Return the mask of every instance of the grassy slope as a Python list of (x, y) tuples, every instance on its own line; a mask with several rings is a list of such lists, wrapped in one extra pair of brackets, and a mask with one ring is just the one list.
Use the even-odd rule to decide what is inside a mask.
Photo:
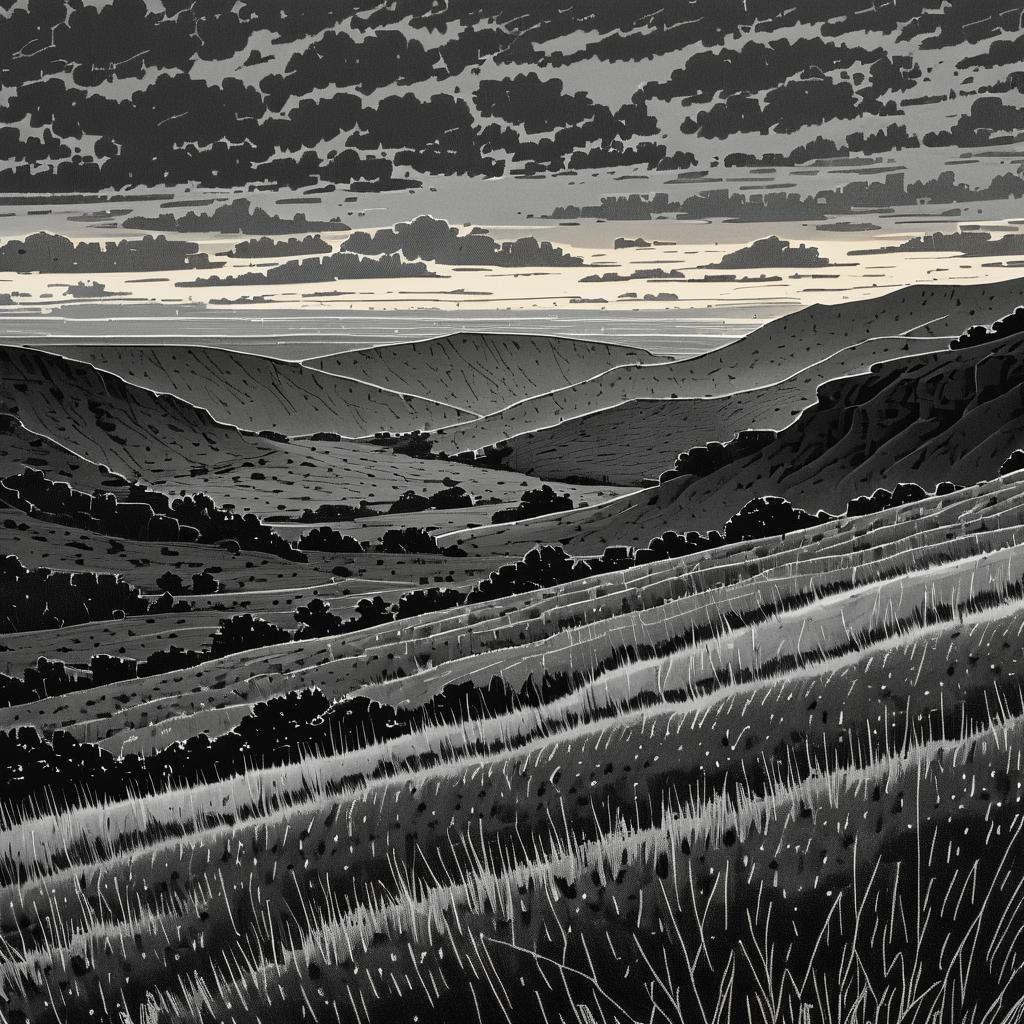
[[(196, 731), (188, 716), (202, 714), (204, 728), (216, 732), (230, 726), (254, 699), (315, 684), (337, 698), (361, 690), (393, 702), (421, 702), (450, 682), (473, 678), (485, 684), (497, 670), (518, 687), (532, 671), (580, 670), (613, 652), (617, 644), (667, 641), (692, 618), (707, 622), (706, 593), (713, 592), (716, 607), (741, 612), (811, 587), (866, 585), (895, 566), (925, 572), (930, 565), (995, 550), (1015, 542), (1024, 513), (1016, 506), (1024, 481), (1016, 477), (874, 517), (837, 522), (790, 536), (783, 542), (733, 546), (503, 600), (449, 611), (325, 641), (310, 641), (234, 656), (180, 673), (134, 681), (18, 709), (0, 710), (0, 728), (16, 713), (43, 729), (70, 728), (83, 737), (117, 745), (145, 725), (170, 720), (177, 736)], [(868, 546), (877, 549), (876, 572), (853, 568)], [(953, 544), (949, 536), (951, 522), (964, 539)], [(822, 638), (807, 633), (800, 641), (812, 645)]]
[[(927, 1020), (941, 1007), (995, 1009), (1003, 1021), (1021, 994), (1021, 966), (1008, 955), (1024, 916), (1020, 887), (1021, 699), (1015, 681), (1024, 669), (1017, 637), (1024, 626), (1020, 581), (1024, 480), (1018, 475), (953, 496), (793, 535), (780, 544), (728, 549), (475, 609), (488, 626), (471, 631), (442, 615), (404, 625), (392, 636), (346, 638), (354, 650), (395, 651), (418, 636), (444, 659), (486, 649), (489, 670), (511, 672), (526, 653), (516, 631), (527, 630), (533, 644), (564, 640), (563, 664), (632, 617), (634, 644), (658, 628), (674, 634), (774, 601), (788, 585), (805, 602), (798, 614), (783, 611), (748, 625), (720, 623), (713, 637), (600, 674), (560, 704), (463, 728), (440, 724), (406, 741), (157, 797), (32, 822), (0, 833), (0, 926), (7, 935), (30, 907), (4, 975), (15, 1008), (34, 1021), (67, 1020), (103, 1002), (163, 1022), (228, 1020), (244, 1006), (246, 1020), (333, 1019), (442, 1021), (476, 1000), (484, 1017), (554, 1020), (574, 1002), (609, 1020), (750, 1018), (744, 998), (768, 998), (779, 1021), (802, 1021), (802, 1004), (868, 1022), (919, 998)], [(429, 690), (413, 677), (388, 684), (395, 699), (418, 699)], [(573, 630), (565, 620), (598, 605), (605, 612)], [(432, 749), (441, 762), (416, 766), (401, 759)], [(307, 645), (296, 665), (309, 666), (327, 644)], [(826, 595), (820, 560), (843, 586)], [(366, 778), (380, 760), (392, 764), (393, 777)], [(302, 680), (341, 678), (342, 663)], [(650, 701), (640, 709), (624, 703), (640, 692)], [(474, 738), (491, 744), (487, 753), (465, 747)], [(777, 662), (780, 641), (796, 658)]]
[[(0, 410), (15, 413), (27, 429), (65, 447), (83, 462), (106, 466), (130, 479), (141, 478), (152, 485), (174, 493), (204, 490), (221, 503), (233, 503), (241, 511), (294, 518), (310, 507), (331, 502), (389, 503), (408, 488), (427, 493), (443, 488), (445, 478), (455, 479), (476, 497), (515, 501), (536, 481), (518, 474), (414, 459), (358, 442), (274, 441), (242, 433), (211, 418), (208, 413), (177, 398), (125, 383), (120, 378), (82, 363), (31, 350), (0, 348)], [(615, 493), (613, 488), (572, 489), (576, 500), (592, 502)], [(16, 472), (20, 465), (9, 457), (3, 463), (5, 472)]]
[(419, 342), (352, 351), (305, 361), (308, 366), (372, 382), (392, 390), (427, 396), (484, 415), (506, 406), (589, 378), (617, 366), (659, 361), (643, 349), (578, 340), (525, 335), (457, 334), (448, 337)]
[(1024, 369), (1018, 350), (1020, 337), (973, 348), (893, 361), (869, 373), (828, 383), (819, 390), (818, 401), (758, 453), (702, 477), (684, 476), (591, 509), (550, 516), (530, 522), (450, 534), (450, 538), (479, 553), (526, 549), (539, 542), (557, 542), (577, 551), (600, 551), (609, 544), (642, 544), (666, 530), (716, 529), (751, 497), (777, 493), (806, 508), (841, 511), (851, 497), (908, 480), (930, 487), (945, 479), (961, 483), (994, 476), (1010, 451), (1019, 446), (1023, 411), (1018, 397)]
[(154, 392), (171, 394), (205, 410), (218, 421), (253, 430), (270, 429), (293, 436), (327, 430), (351, 437), (370, 435), (381, 430), (403, 431), (435, 427), (465, 419), (471, 415), (467, 410), (314, 369), (295, 362), (199, 345), (103, 345), (41, 346), (68, 359), (81, 360)]
[[(955, 336), (971, 324), (991, 322), (1019, 305), (1024, 287), (1019, 280), (987, 285), (957, 286), (911, 286), (880, 297), (829, 306), (814, 305), (771, 322), (739, 340), (695, 358), (658, 365), (616, 368), (585, 382), (520, 402), (478, 421), (437, 431), (438, 443), (446, 451), (468, 450), (640, 398), (677, 399), (713, 398), (775, 385), (845, 349), (872, 339), (907, 335), (932, 339)], [(898, 356), (903, 342), (889, 353)]]
[(556, 426), (508, 438), (511, 452), (501, 465), (548, 479), (584, 478), (625, 485), (638, 485), (673, 467), (677, 454), (699, 444), (727, 440), (742, 429), (782, 429), (815, 400), (817, 387), (828, 380), (865, 371), (881, 360), (946, 349), (948, 341), (936, 338), (880, 338), (856, 344), (777, 384), (713, 398), (635, 399), (607, 409), (566, 420)]

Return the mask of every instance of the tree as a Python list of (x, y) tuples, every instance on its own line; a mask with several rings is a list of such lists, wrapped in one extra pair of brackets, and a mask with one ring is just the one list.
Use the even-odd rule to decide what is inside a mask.
[(325, 526), (316, 528), (301, 537), (298, 543), (298, 547), (304, 550), (312, 550), (336, 553), (361, 553), (363, 549), (361, 544), (354, 538), (348, 535), (343, 535), (337, 530)]
[(1002, 464), (1000, 468), (1000, 475), (1003, 475), (1024, 469), (1024, 450), (1020, 449), (1015, 449)]
[(458, 591), (450, 588), (432, 588), (425, 590), (415, 590), (402, 595), (396, 605), (394, 615), (395, 619), (401, 619), (426, 613), (458, 606), (464, 603), (465, 595)]
[(545, 484), (541, 487), (533, 490), (528, 490), (523, 493), (519, 506), (497, 512), (492, 516), (492, 523), (501, 523), (537, 517), (556, 512), (571, 510), (574, 506), (568, 494), (557, 495), (549, 485)]
[(429, 500), (432, 507), (437, 510), (472, 507), (474, 503), (473, 497), (460, 485), (453, 485), (434, 493)]
[(291, 639), (289, 632), (265, 620), (247, 613), (221, 620), (219, 630), (212, 638), (211, 653), (214, 658), (219, 658), (229, 654), (282, 643)]
[(90, 667), (92, 673), (94, 686), (102, 686), (137, 677), (137, 664), (135, 659), (104, 655), (96, 655), (91, 658)]
[(411, 490), (406, 490), (389, 507), (389, 514), (400, 514), (420, 512), (428, 509), (432, 506), (430, 499)]
[(404, 554), (437, 554), (441, 553), (435, 540), (427, 531), (420, 527), (408, 527), (398, 530), (390, 530), (386, 531), (381, 541), (380, 550), (385, 553)]
[(318, 598), (314, 598), (307, 604), (296, 609), (293, 616), (300, 625), (295, 634), (295, 639), (306, 639), (339, 634), (346, 631), (346, 623), (341, 617), (331, 613), (329, 604)]
[(192, 579), (192, 591), (194, 595), (211, 594), (219, 593), (220, 588), (220, 583), (209, 570), (205, 570), (198, 574), (193, 574)]
[(168, 571), (156, 579), (157, 586), (164, 592), (176, 596), (184, 593), (184, 582), (181, 576), (172, 572)]
[(805, 528), (821, 521), (818, 517), (792, 505), (788, 500), (776, 495), (752, 499), (727, 521), (724, 533), (726, 543), (783, 535), (791, 531)]
[(391, 609), (379, 594), (371, 599), (361, 599), (356, 608), (356, 617), (352, 621), (354, 629), (366, 628), (392, 621), (394, 616)]

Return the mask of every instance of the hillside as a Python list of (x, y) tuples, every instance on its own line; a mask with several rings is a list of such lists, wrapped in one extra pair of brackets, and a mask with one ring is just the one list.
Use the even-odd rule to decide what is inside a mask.
[(158, 393), (171, 394), (210, 413), (215, 420), (251, 430), (271, 429), (291, 436), (327, 431), (350, 437), (367, 436), (381, 430), (404, 431), (434, 427), (468, 418), (470, 413), (439, 402), (326, 373), (292, 362), (205, 346), (186, 345), (108, 344), (40, 346), (112, 373), (131, 383)]
[(774, 385), (711, 398), (635, 399), (607, 409), (566, 420), (558, 425), (512, 437), (502, 442), (502, 467), (552, 480), (583, 479), (623, 485), (641, 485), (646, 480), (656, 480), (663, 471), (671, 469), (678, 454), (694, 446), (712, 441), (726, 442), (737, 432), (748, 429), (782, 429), (815, 400), (817, 388), (827, 380), (868, 370), (875, 362), (946, 349), (949, 342), (939, 338), (893, 338), (874, 339), (856, 344)]
[(931, 488), (942, 480), (965, 483), (995, 476), (1003, 460), (1018, 445), (1024, 423), (1020, 394), (1024, 371), (1019, 335), (999, 342), (882, 363), (870, 372), (825, 383), (818, 390), (817, 401), (756, 454), (739, 457), (705, 476), (686, 475), (595, 508), (557, 514), (536, 521), (452, 534), (450, 539), (479, 552), (524, 550), (537, 543), (557, 542), (576, 551), (598, 552), (610, 544), (640, 545), (669, 528), (680, 531), (719, 528), (733, 511), (758, 495), (782, 495), (801, 507), (842, 511), (850, 498), (906, 480)]
[[(290, 520), (322, 503), (368, 501), (385, 507), (407, 490), (430, 493), (443, 488), (449, 478), (480, 499), (514, 503), (537, 481), (519, 474), (401, 456), (389, 450), (354, 441), (280, 441), (243, 433), (178, 398), (124, 382), (120, 377), (82, 362), (28, 349), (0, 347), (0, 412), (16, 415), (25, 428), (63, 447), (85, 462), (106, 467), (130, 480), (140, 479), (172, 493), (206, 491), (220, 504), (231, 503), (243, 511)], [(617, 492), (610, 487), (569, 487), (578, 502), (606, 499)], [(474, 521), (486, 522), (483, 510)]]
[[(221, 731), (246, 714), (246, 703), (315, 683), (332, 695), (373, 694), (398, 716), (426, 706), (452, 680), (495, 693), (545, 673), (540, 702), (460, 719), (442, 716), (381, 743), (365, 737), (348, 750), (59, 815), (41, 811), (0, 831), (0, 927), (24, 938), (1, 968), (7, 1016), (48, 1024), (100, 1005), (153, 1006), (154, 1019), (228, 1020), (241, 997), (252, 1020), (299, 1019), (306, 1005), (323, 1021), (363, 1006), (356, 1019), (443, 1021), (477, 1001), (483, 1015), (552, 1020), (585, 1007), (584, 1019), (645, 1020), (678, 1010), (683, 1020), (723, 998), (757, 990), (760, 956), (787, 965), (778, 1019), (796, 1022), (834, 981), (837, 964), (856, 964), (837, 998), (873, 1021), (892, 1003), (961, 1001), (968, 1013), (1016, 1003), (1024, 980), (1005, 955), (1023, 918), (1018, 753), (1024, 740), (1019, 692), (1024, 478), (1020, 474), (861, 520), (841, 520), (773, 542), (729, 547), (477, 606), (470, 630), (465, 609), (339, 638), (253, 652), (166, 677), (26, 706), (21, 719), (117, 740), (162, 719), (165, 744), (181, 729)], [(915, 973), (892, 969), (893, 954), (917, 963)], [(976, 934), (994, 954), (970, 958)], [(61, 991), (59, 1015), (47, 997)], [(955, 986), (969, 971), (970, 993)]]
[(593, 377), (614, 367), (658, 362), (657, 358), (644, 350), (617, 345), (542, 336), (482, 334), (458, 334), (427, 341), (350, 351), (306, 361), (307, 366), (373, 383), (382, 388), (417, 395), (425, 395), (480, 415), (489, 414), (513, 404)]
[[(973, 324), (993, 322), (1024, 300), (1024, 283), (1021, 279), (992, 284), (960, 286), (915, 285), (881, 296), (834, 305), (812, 305), (777, 319), (734, 342), (694, 358), (653, 365), (618, 367), (584, 382), (517, 403), (477, 421), (437, 431), (438, 448), (451, 453), (473, 449), (637, 399), (712, 398), (774, 386), (819, 363), (864, 342), (906, 336), (890, 354), (899, 356), (908, 344), (928, 350), (936, 339), (954, 337)], [(868, 348), (865, 360), (835, 365), (831, 372), (855, 372), (884, 356)], [(820, 381), (828, 380), (829, 369), (824, 369)]]

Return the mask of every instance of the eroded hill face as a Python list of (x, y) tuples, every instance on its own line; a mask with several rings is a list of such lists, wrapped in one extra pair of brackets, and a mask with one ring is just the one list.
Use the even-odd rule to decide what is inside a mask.
[(866, 371), (877, 362), (907, 358), (908, 354), (944, 350), (949, 346), (946, 338), (877, 338), (856, 344), (776, 384), (712, 398), (634, 399), (601, 411), (575, 417), (553, 427), (525, 433), (498, 443), (507, 454), (500, 463), (507, 468), (557, 480), (585, 479), (640, 487), (672, 468), (677, 456), (690, 448), (713, 441), (726, 442), (742, 429), (783, 429), (814, 402), (818, 386), (833, 378)]
[(463, 334), (421, 342), (353, 351), (306, 361), (306, 365), (371, 382), (384, 388), (425, 395), (483, 416), (530, 398), (585, 381), (615, 367), (660, 361), (643, 349), (558, 338), (523, 335)]
[[(716, 399), (782, 384), (791, 390), (793, 378), (805, 371), (806, 382), (819, 382), (868, 368), (873, 361), (942, 347), (941, 339), (955, 337), (974, 323), (989, 323), (1011, 310), (1024, 299), (1024, 288), (1018, 280), (987, 285), (957, 286), (912, 286), (881, 297), (830, 306), (816, 305), (782, 317), (725, 346), (694, 358), (653, 365), (616, 367), (592, 379), (525, 400), (479, 420), (437, 431), (437, 443), (441, 450), (455, 452), (479, 448), (637, 399)], [(790, 419), (758, 421), (757, 405), (749, 409), (747, 427), (781, 427)], [(813, 391), (802, 390), (788, 402), (799, 401), (801, 408), (813, 399)], [(731, 430), (724, 437), (711, 434), (699, 440), (727, 440)], [(689, 413), (694, 406), (679, 407)]]
[(641, 544), (668, 529), (682, 530), (719, 528), (732, 512), (751, 497), (777, 493), (806, 508), (842, 511), (850, 498), (905, 480), (930, 487), (944, 480), (965, 483), (996, 476), (1001, 464), (1018, 443), (1024, 424), (1021, 386), (1024, 381), (1024, 363), (1020, 335), (974, 348), (897, 360), (860, 375), (828, 382), (818, 389), (818, 400), (755, 455), (733, 461), (706, 476), (683, 476), (595, 509), (561, 514), (530, 524), (492, 528), (456, 538), (474, 550), (484, 551), (556, 541), (576, 551), (599, 551), (609, 544)]

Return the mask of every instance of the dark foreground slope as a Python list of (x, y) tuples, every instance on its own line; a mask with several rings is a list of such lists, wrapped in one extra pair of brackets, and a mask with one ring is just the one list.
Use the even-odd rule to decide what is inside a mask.
[[(209, 721), (208, 699), (228, 706), (244, 688), (319, 686), (331, 695), (369, 694), (396, 709), (420, 707), (451, 680), (496, 692), (531, 675), (548, 696), (462, 721), (444, 715), (384, 744), (366, 737), (346, 751), (145, 798), (78, 808), (73, 815), (36, 814), (0, 832), (0, 924), (11, 952), (0, 968), (3, 1013), (8, 1020), (38, 1024), (69, 1020), (195, 1022), (296, 1020), (449, 1021), (477, 1005), (484, 1020), (729, 1020), (770, 984), (773, 1021), (883, 1020), (895, 1006), (920, 1005), (923, 1019), (1014, 1020), (1024, 976), (1012, 953), (1023, 920), (1020, 757), (1024, 736), (1020, 693), (1022, 483), (1019, 475), (874, 517), (833, 522), (776, 542), (725, 548), (484, 605), (443, 613), (342, 638), (253, 652), (221, 661), (219, 688), (183, 678), (174, 715)], [(117, 712), (118, 718), (161, 707), (140, 697)]]

